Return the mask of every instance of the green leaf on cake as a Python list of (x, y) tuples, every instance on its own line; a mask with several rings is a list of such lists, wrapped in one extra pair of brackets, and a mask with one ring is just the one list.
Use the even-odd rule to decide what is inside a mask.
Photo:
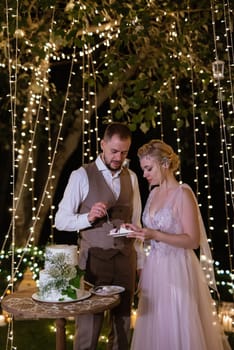
[(74, 278), (70, 279), (69, 284), (74, 287), (78, 289), (80, 288), (80, 282), (81, 278), (84, 274), (84, 272), (78, 269), (77, 271), (77, 275)]
[(67, 287), (67, 288), (63, 290), (61, 294), (64, 295), (65, 295), (72, 299), (77, 299), (77, 297), (76, 290), (70, 286)]
[(83, 271), (78, 268), (77, 269), (77, 273), (75, 277), (69, 280), (69, 285), (64, 289), (63, 289), (61, 294), (64, 295), (65, 295), (72, 299), (77, 299), (76, 289), (79, 289), (80, 287), (80, 282), (81, 278), (84, 274), (84, 271)]
[(76, 276), (76, 277), (70, 280), (69, 283), (72, 287), (73, 286), (78, 289), (80, 288), (80, 276)]

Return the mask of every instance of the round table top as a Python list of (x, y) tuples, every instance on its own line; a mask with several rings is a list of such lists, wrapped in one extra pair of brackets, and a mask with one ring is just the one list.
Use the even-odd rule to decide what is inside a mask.
[(109, 296), (99, 296), (91, 294), (88, 298), (79, 301), (63, 302), (47, 302), (37, 301), (32, 298), (32, 295), (37, 291), (30, 289), (32, 290), (27, 290), (13, 293), (3, 298), (1, 302), (2, 309), (7, 312), (11, 314), (16, 318), (27, 319), (37, 319), (44, 318), (51, 319), (71, 317), (81, 314), (95, 313), (102, 312), (106, 310), (111, 309), (119, 304), (120, 298), (118, 294)]

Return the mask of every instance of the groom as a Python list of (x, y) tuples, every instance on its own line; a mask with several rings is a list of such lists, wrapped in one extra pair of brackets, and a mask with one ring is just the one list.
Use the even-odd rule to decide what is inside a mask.
[[(131, 144), (131, 132), (125, 124), (119, 123), (111, 123), (106, 129), (100, 145), (102, 151), (96, 160), (72, 172), (55, 217), (55, 224), (57, 229), (65, 231), (79, 231), (79, 267), (85, 270), (85, 280), (94, 285), (118, 285), (125, 288), (124, 292), (120, 294), (120, 304), (110, 311), (110, 329), (108, 345), (108, 350), (125, 350), (129, 348), (131, 306), (135, 288), (136, 269), (141, 268), (143, 253), (140, 246), (134, 240), (123, 237), (114, 238), (108, 234), (113, 227), (118, 227), (125, 222), (131, 222), (140, 226), (141, 208), (141, 201), (137, 177), (135, 173), (123, 166)], [(74, 350), (96, 350), (103, 322), (104, 313), (77, 316), (76, 321), (76, 330), (74, 342)]]

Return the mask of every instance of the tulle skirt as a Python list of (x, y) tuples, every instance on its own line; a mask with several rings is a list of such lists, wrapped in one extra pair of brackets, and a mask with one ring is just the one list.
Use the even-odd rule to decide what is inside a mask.
[(177, 248), (173, 248), (166, 251), (159, 251), (152, 249), (150, 254), (146, 259), (140, 282), (140, 290), (137, 320), (134, 331), (130, 350), (232, 350), (229, 345), (218, 321), (215, 304), (212, 298), (203, 273), (200, 266), (199, 261), (193, 251)]

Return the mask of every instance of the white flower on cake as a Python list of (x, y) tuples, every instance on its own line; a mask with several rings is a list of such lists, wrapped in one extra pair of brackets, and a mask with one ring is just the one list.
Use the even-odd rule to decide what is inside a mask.
[(49, 266), (47, 270), (47, 273), (53, 277), (57, 279), (62, 278), (67, 279), (71, 279), (75, 277), (76, 275), (76, 267), (67, 263), (66, 260), (66, 255), (63, 253), (59, 253), (55, 255), (49, 254), (48, 253), (48, 258)]

